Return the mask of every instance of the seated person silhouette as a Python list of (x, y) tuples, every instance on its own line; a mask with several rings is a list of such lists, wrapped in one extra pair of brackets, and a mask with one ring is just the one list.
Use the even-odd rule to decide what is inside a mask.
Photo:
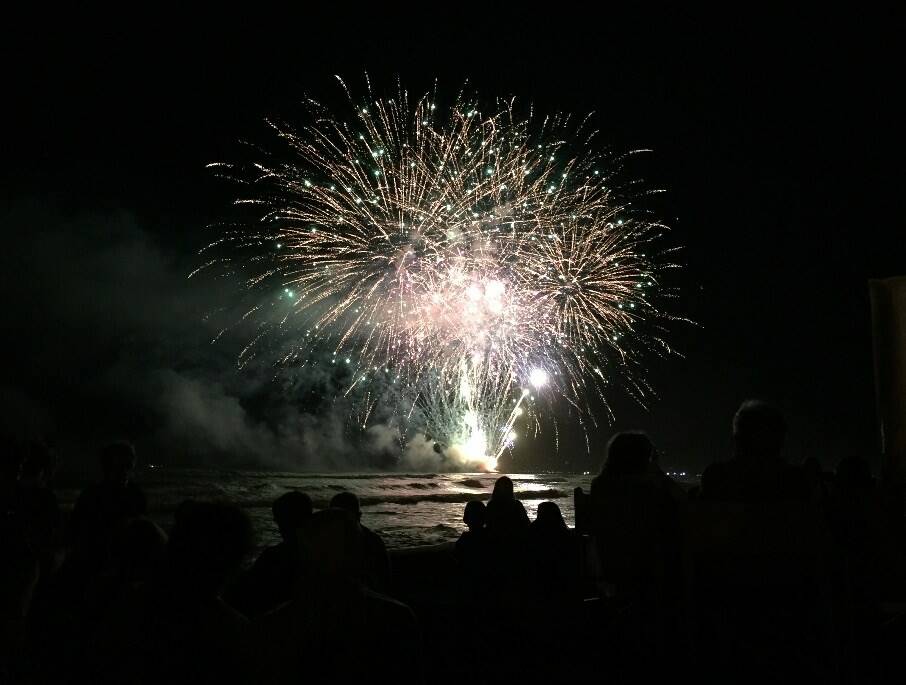
[(114, 531), (129, 520), (144, 515), (146, 511), (146, 501), (142, 489), (130, 480), (136, 464), (135, 450), (130, 443), (119, 442), (105, 446), (100, 453), (100, 465), (103, 473), (101, 482), (87, 487), (82, 491), (73, 509), (70, 525), (74, 560), (84, 570), (99, 570), (106, 562), (110, 544)]
[(659, 474), (650, 468), (655, 448), (644, 432), (621, 432), (613, 436), (608, 444), (606, 461), (599, 475), (592, 480), (590, 496), (591, 504), (590, 526), (595, 539), (604, 579), (617, 587), (618, 591), (628, 591), (633, 594), (644, 589), (659, 595), (666, 591), (666, 584), (673, 584), (678, 574), (679, 554), (679, 531), (677, 505)]
[(456, 544), (456, 548), (457, 554), (459, 554), (477, 541), (485, 537), (486, 531), (486, 508), (483, 502), (479, 500), (474, 500), (467, 503), (464, 509), (463, 520), (467, 527), (467, 531), (463, 532)]
[(476, 499), (467, 503), (464, 510), (463, 521), (469, 529), (463, 532), (455, 544), (455, 555), (462, 571), (462, 578), (466, 595), (473, 598), (486, 594), (489, 590), (489, 584), (487, 580), (489, 544), (485, 527), (486, 519), (486, 508), (483, 502)]
[(156, 581), (165, 569), (167, 535), (157, 524), (146, 518), (136, 518), (125, 524), (112, 535), (109, 563), (90, 590), (83, 617), (99, 622), (110, 609)]
[(539, 504), (536, 519), (529, 526), (529, 544), (534, 568), (533, 595), (544, 601), (562, 601), (579, 599), (579, 554), (578, 541), (575, 535), (565, 522), (559, 507), (555, 502), (546, 501)]
[(40, 577), (40, 563), (37, 555), (29, 542), (27, 527), (18, 515), (18, 489), (22, 466), (22, 452), (14, 440), (5, 439), (0, 447), (0, 548), (4, 557), (0, 565), (0, 680), (7, 678), (11, 681), (12, 666), (20, 654), (23, 644), (35, 589)]
[(247, 620), (225, 603), (220, 595), (227, 582), (238, 570), (243, 559), (252, 550), (253, 532), (249, 517), (235, 506), (222, 503), (186, 501), (178, 508), (168, 542), (166, 567), (158, 578), (115, 606), (102, 625), (88, 665), (85, 681), (104, 683), (255, 683), (254, 653)]
[(490, 537), (497, 540), (506, 539), (521, 539), (527, 534), (529, 523), (529, 518), (522, 503), (515, 497), (513, 480), (506, 476), (502, 476), (495, 481), (492, 495), (487, 505), (486, 524), (487, 530)]
[(733, 419), (732, 428), (734, 455), (729, 461), (711, 463), (703, 472), (701, 486), (701, 497), (708, 500), (750, 502), (780, 501), (793, 499), (803, 501), (810, 500), (810, 494), (803, 471), (786, 464), (781, 454), (787, 427), (781, 412), (770, 404), (757, 400), (746, 400), (738, 409)]
[(333, 672), (331, 681), (355, 683), (368, 682), (407, 683), (421, 681), (420, 638), (414, 615), (407, 606), (371, 590), (361, 582), (360, 550), (361, 534), (358, 525), (348, 512), (338, 509), (327, 509), (313, 514), (302, 526), (299, 533), (303, 569), (292, 601), (259, 618), (257, 624), (265, 666), (265, 678), (275, 682), (302, 682), (313, 674)]
[(273, 518), (281, 537), (281, 542), (264, 550), (252, 566), (239, 580), (228, 598), (230, 603), (249, 617), (258, 616), (290, 600), (293, 595), (293, 584), (301, 572), (297, 531), (312, 514), (313, 508), (311, 499), (307, 494), (297, 491), (290, 491), (279, 497), (272, 505)]
[(733, 677), (740, 682), (776, 682), (782, 678), (797, 682), (819, 682), (832, 677), (835, 655), (829, 647), (833, 643), (828, 557), (828, 533), (803, 469), (788, 465), (781, 456), (787, 426), (779, 409), (759, 400), (744, 401), (732, 419), (733, 459), (709, 465), (703, 474), (700, 499), (686, 511), (686, 539), (692, 604), (697, 628), (696, 642), (710, 645), (709, 668), (723, 679), (728, 669), (745, 660), (747, 667)]
[(489, 555), (487, 575), (488, 583), (493, 590), (492, 600), (501, 605), (500, 617), (504, 616), (521, 606), (531, 575), (527, 560), (528, 550), (526, 544), (530, 521), (523, 505), (515, 496), (513, 482), (507, 475), (496, 479), (491, 498), (486, 506), (486, 526)]
[(902, 517), (892, 517), (883, 505), (883, 501), (867, 459), (859, 456), (847, 456), (840, 460), (835, 470), (832, 492), (826, 504), (826, 514), (830, 532), (836, 544), (836, 553), (841, 557), (840, 564), (846, 571), (845, 589), (851, 606), (864, 614), (879, 612), (883, 598), (903, 596), (902, 579), (906, 570), (906, 549), (902, 543)]
[(390, 562), (384, 542), (379, 535), (368, 528), (361, 523), (361, 512), (359, 500), (353, 492), (340, 492), (331, 499), (330, 507), (343, 510), (349, 515), (355, 524), (358, 536), (359, 556), (359, 578), (365, 586), (376, 592), (387, 593), (391, 591), (391, 573)]
[(50, 486), (57, 464), (56, 455), (49, 447), (39, 441), (30, 441), (24, 447), (20, 479), (18, 484), (17, 511), (21, 521), (25, 525), (30, 544), (40, 558), (42, 575), (45, 579), (56, 570), (61, 560), (62, 515), (56, 496)]

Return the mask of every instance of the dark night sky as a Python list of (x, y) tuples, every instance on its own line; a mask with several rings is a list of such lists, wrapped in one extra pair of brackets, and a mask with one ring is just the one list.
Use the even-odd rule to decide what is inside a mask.
[[(229, 25), (197, 23), (173, 30), (172, 19), (77, 27), (24, 22), (5, 46), (2, 224), (7, 244), (2, 264), (9, 380), (0, 383), (12, 422), (30, 421), (64, 445), (120, 432), (138, 437), (158, 431), (167, 411), (150, 407), (125, 370), (144, 353), (122, 349), (154, 344), (157, 371), (211, 366), (191, 347), (206, 300), (178, 279), (208, 237), (202, 226), (223, 216), (234, 190), (213, 180), (203, 164), (236, 156), (240, 140), (263, 136), (262, 117), (289, 112), (304, 94), (331, 93), (333, 73), (355, 82), (364, 70), (387, 86), (396, 73), (413, 93), (438, 81), (452, 91), (467, 79), (485, 96), (517, 94), (543, 111), (595, 111), (602, 137), (614, 150), (653, 148), (635, 169), (653, 185), (668, 189), (657, 205), (672, 226), (685, 268), (674, 283), (683, 294), (677, 307), (699, 326), (676, 326), (670, 339), (686, 357), (651, 361), (651, 382), (661, 395), (646, 410), (615, 397), (616, 427), (649, 429), (670, 463), (696, 469), (727, 450), (730, 417), (741, 400), (754, 395), (777, 402), (792, 424), (788, 456), (816, 455), (830, 465), (847, 452), (876, 453), (867, 279), (906, 273), (902, 87), (904, 70), (902, 14), (880, 11), (871, 16), (662, 14), (627, 17), (548, 7), (543, 13), (432, 15), (419, 12), (294, 18), (276, 14)], [(595, 463), (610, 429), (593, 438), (593, 457), (580, 456), (574, 429), (563, 426), (561, 455), (546, 462), (541, 444), (520, 453), (526, 464)], [(228, 397), (233, 379), (214, 383)], [(256, 421), (230, 405), (249, 426)]]

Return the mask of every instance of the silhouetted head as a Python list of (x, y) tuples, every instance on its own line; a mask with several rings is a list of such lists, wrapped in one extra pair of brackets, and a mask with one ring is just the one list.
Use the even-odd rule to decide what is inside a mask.
[(463, 518), (463, 522), (467, 525), (470, 530), (478, 530), (485, 527), (486, 521), (486, 508), (483, 502), (478, 500), (474, 500), (467, 503), (464, 510)]
[(24, 446), (23, 450), (21, 472), (21, 478), (37, 485), (47, 485), (51, 480), (56, 469), (57, 460), (56, 455), (45, 443), (36, 440), (27, 442)]
[(564, 530), (569, 528), (563, 518), (560, 508), (555, 502), (549, 501), (545, 501), (538, 506), (535, 524), (537, 528), (548, 530)]
[(868, 460), (859, 456), (850, 456), (842, 458), (836, 468), (834, 482), (836, 487), (842, 492), (863, 492), (874, 488), (874, 481)]
[(283, 539), (288, 540), (307, 518), (312, 515), (313, 507), (311, 499), (307, 494), (297, 491), (290, 491), (279, 497), (272, 505), (273, 518)]
[(645, 474), (655, 452), (653, 444), (645, 432), (637, 431), (627, 431), (615, 434), (608, 442), (607, 451), (607, 459), (601, 472), (612, 477)]
[(136, 454), (133, 446), (127, 442), (114, 442), (103, 447), (100, 453), (100, 464), (102, 469), (104, 481), (108, 484), (123, 487), (128, 483), (136, 464)]
[(736, 457), (742, 459), (775, 459), (779, 457), (786, 433), (786, 424), (780, 410), (765, 402), (757, 400), (746, 400), (738, 409), (733, 420), (733, 437)]
[(227, 580), (239, 567), (243, 559), (253, 549), (253, 530), (249, 517), (235, 505), (216, 502), (185, 501), (177, 509), (167, 548), (172, 570), (178, 584), (190, 586), (203, 593), (219, 594)]
[(331, 508), (313, 513), (299, 529), (299, 542), (306, 569), (314, 577), (329, 581), (339, 579), (348, 580), (354, 578), (359, 570), (359, 544), (357, 527), (347, 510), (338, 508)]
[(513, 482), (508, 476), (502, 476), (496, 480), (493, 488), (492, 497), (493, 500), (510, 500), (515, 499)]
[(361, 512), (359, 498), (352, 492), (345, 491), (339, 493), (332, 498), (330, 502), (330, 508), (345, 510), (357, 523), (361, 518)]
[(145, 518), (138, 518), (132, 520), (116, 533), (111, 544), (111, 555), (118, 567), (121, 578), (129, 582), (138, 582), (150, 580), (161, 567), (166, 555), (167, 537), (164, 531), (154, 522)]

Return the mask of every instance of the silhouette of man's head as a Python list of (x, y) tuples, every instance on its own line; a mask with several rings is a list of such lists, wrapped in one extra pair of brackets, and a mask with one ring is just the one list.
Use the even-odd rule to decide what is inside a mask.
[(602, 472), (610, 476), (617, 477), (642, 474), (646, 472), (655, 452), (654, 446), (647, 434), (640, 431), (619, 432), (611, 438), (607, 447), (607, 458)]
[(105, 446), (100, 453), (100, 463), (103, 473), (104, 481), (112, 485), (125, 486), (131, 476), (136, 464), (136, 454), (133, 446), (127, 442), (116, 442)]
[(332, 508), (313, 513), (299, 529), (299, 540), (302, 553), (306, 561), (305, 567), (313, 577), (329, 580), (343, 579), (348, 580), (355, 577), (359, 569), (359, 556), (358, 530), (348, 511), (340, 508)]
[(290, 491), (279, 497), (272, 505), (273, 517), (281, 536), (285, 540), (289, 540), (306, 519), (312, 515), (313, 507), (311, 499), (307, 494), (297, 491)]
[(483, 502), (478, 500), (474, 500), (467, 503), (464, 510), (463, 521), (468, 527), (472, 531), (484, 528), (486, 521), (486, 508)]
[(332, 498), (330, 502), (330, 508), (343, 510), (357, 522), (361, 520), (361, 512), (359, 498), (352, 492), (345, 491), (339, 493)]
[(512, 480), (506, 476), (502, 476), (496, 480), (494, 486), (492, 494), (492, 499), (497, 500), (501, 500), (514, 499), (514, 485)]
[(780, 411), (775, 407), (765, 402), (757, 400), (746, 400), (738, 409), (733, 420), (733, 437), (736, 457), (742, 459), (775, 459), (779, 457), (786, 433), (786, 424)]
[(244, 512), (234, 505), (216, 502), (185, 501), (178, 507), (167, 547), (169, 559), (177, 582), (194, 588), (203, 593), (219, 594), (227, 580), (239, 567), (243, 559), (253, 549), (253, 531), (250, 519)]
[(537, 512), (536, 521), (537, 527), (547, 530), (567, 529), (568, 527), (563, 518), (560, 508), (555, 502), (550, 501), (546, 501), (539, 504)]

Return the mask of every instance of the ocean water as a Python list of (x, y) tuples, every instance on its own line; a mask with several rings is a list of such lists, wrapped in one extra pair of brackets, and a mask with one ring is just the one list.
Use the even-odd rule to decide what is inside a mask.
[[(360, 499), (364, 524), (381, 535), (389, 549), (454, 542), (463, 530), (462, 515), (465, 503), (474, 499), (488, 500), (495, 480), (502, 474), (472, 473), (419, 474), (385, 473), (353, 473), (323, 474), (159, 468), (146, 471), (135, 478), (146, 493), (150, 516), (166, 530), (171, 527), (174, 509), (185, 499), (228, 500), (242, 507), (251, 516), (260, 548), (277, 542), (278, 534), (271, 515), (271, 505), (276, 498), (289, 490), (301, 490), (311, 497), (316, 508), (325, 508), (336, 493), (346, 490), (354, 492)], [(547, 500), (557, 502), (569, 526), (574, 525), (573, 489), (579, 485), (588, 490), (592, 476), (584, 474), (545, 473), (541, 474), (506, 474), (513, 479), (517, 497), (522, 501), (530, 517), (534, 519), (538, 504)], [(64, 504), (74, 502), (77, 492), (70, 490), (59, 492)]]

